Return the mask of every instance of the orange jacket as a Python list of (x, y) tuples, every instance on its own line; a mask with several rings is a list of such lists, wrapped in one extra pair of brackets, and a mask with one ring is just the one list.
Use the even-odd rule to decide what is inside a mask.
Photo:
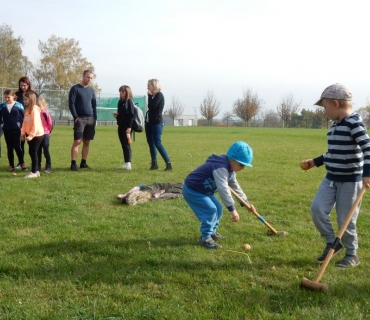
[(26, 140), (29, 141), (38, 136), (42, 136), (44, 135), (44, 131), (40, 115), (40, 110), (38, 106), (34, 106), (32, 112), (29, 112), (29, 108), (26, 108), (25, 111), (24, 116), (24, 120), (22, 125), (21, 132), (22, 135), (26, 135)]

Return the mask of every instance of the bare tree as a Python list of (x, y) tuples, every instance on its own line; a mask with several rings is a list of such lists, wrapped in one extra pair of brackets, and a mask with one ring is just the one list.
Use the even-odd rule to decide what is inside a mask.
[(245, 125), (248, 126), (249, 121), (255, 116), (256, 116), (260, 109), (261, 109), (263, 102), (263, 100), (259, 98), (257, 94), (256, 93), (254, 94), (251, 88), (247, 88), (243, 90), (243, 96), (242, 98), (235, 101), (233, 110), (236, 116), (244, 121)]
[(203, 100), (200, 105), (200, 112), (203, 117), (207, 119), (209, 127), (211, 125), (212, 121), (219, 113), (221, 109), (220, 104), (217, 100), (215, 96), (213, 91), (208, 91), (206, 95), (204, 96)]
[(184, 105), (176, 96), (172, 96), (170, 105), (168, 107), (166, 111), (166, 112), (168, 115), (173, 121), (180, 116), (181, 116), (184, 111), (185, 106)]
[(227, 127), (229, 127), (229, 123), (231, 122), (233, 117), (233, 113), (232, 112), (228, 112), (228, 111), (224, 113), (223, 116), (223, 120), (226, 121)]
[(300, 106), (301, 102), (296, 102), (292, 93), (288, 93), (286, 97), (282, 98), (282, 99), (280, 103), (277, 107), (277, 112), (280, 118), (282, 119), (283, 123), (283, 128), (288, 126), (288, 122), (294, 114), (296, 114)]
[(275, 111), (270, 109), (263, 113), (263, 126), (266, 127), (279, 127), (281, 123), (280, 117), (279, 116)]

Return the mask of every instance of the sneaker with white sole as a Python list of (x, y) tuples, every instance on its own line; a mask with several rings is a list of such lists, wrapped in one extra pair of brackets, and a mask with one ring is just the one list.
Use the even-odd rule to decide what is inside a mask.
[(340, 261), (336, 263), (336, 267), (339, 268), (343, 269), (347, 268), (356, 267), (360, 262), (360, 261), (357, 255), (348, 255), (346, 254), (344, 258)]
[(202, 239), (202, 237), (200, 237), (199, 242), (200, 245), (210, 249), (217, 249), (222, 248), (222, 245), (221, 245), (217, 243), (211, 238), (206, 239)]
[(34, 173), (32, 172), (28, 173), (24, 178), (36, 178), (40, 176), (41, 175), (37, 172)]
[(123, 164), (123, 168), (127, 170), (131, 170), (131, 162), (127, 162)]
[[(324, 262), (326, 257), (332, 246), (332, 243), (327, 243), (325, 248), (321, 256), (316, 259), (317, 263), (321, 263), (320, 264)], [(339, 242), (338, 242), (335, 248), (335, 250), (332, 256), (333, 257), (337, 255), (343, 248), (343, 245)]]

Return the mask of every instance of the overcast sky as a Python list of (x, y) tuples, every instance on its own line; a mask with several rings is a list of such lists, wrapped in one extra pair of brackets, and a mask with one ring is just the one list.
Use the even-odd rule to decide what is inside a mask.
[(275, 110), (281, 99), (291, 92), (297, 101), (302, 101), (301, 107), (314, 110), (313, 104), (327, 86), (337, 82), (343, 83), (352, 91), (355, 109), (364, 106), (370, 99), (370, 0), (178, 0), (158, 0), (154, 1), (134, 0), (52, 0), (18, 0), (10, 5), (8, 1), (0, 0), (1, 7), (7, 11), (1, 14), (0, 22), (10, 25), (16, 37), (20, 36), (26, 41), (22, 51), (33, 63), (39, 58), (38, 41), (46, 42), (51, 35), (64, 38), (73, 38), (79, 42), (84, 57), (94, 65), (97, 76), (96, 81), (104, 93), (117, 95), (119, 86), (126, 84), (132, 88), (134, 95), (145, 95), (147, 80), (151, 78), (159, 78), (167, 104), (175, 94), (186, 106), (185, 114), (193, 114), (196, 109), (199, 116), (200, 102), (208, 90), (213, 90), (222, 108), (219, 118), (225, 111), (231, 111), (234, 101), (242, 96), (243, 89), (250, 88), (264, 101), (264, 110)]

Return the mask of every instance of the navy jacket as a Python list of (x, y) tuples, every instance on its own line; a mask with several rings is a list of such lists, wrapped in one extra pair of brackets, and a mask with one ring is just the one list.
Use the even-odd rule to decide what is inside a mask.
[(190, 189), (205, 195), (213, 195), (218, 192), (224, 204), (230, 212), (236, 209), (234, 203), (229, 187), (230, 186), (241, 197), (248, 203), (247, 197), (241, 188), (236, 178), (236, 173), (231, 170), (230, 164), (227, 155), (217, 155), (213, 154), (207, 158), (206, 162), (197, 168), (187, 176), (184, 183)]
[(24, 110), (23, 106), (19, 102), (15, 102), (9, 113), (6, 103), (2, 103), (0, 106), (0, 124), (2, 128), (3, 132), (13, 132), (18, 131), (21, 129), (23, 121), (24, 115)]

